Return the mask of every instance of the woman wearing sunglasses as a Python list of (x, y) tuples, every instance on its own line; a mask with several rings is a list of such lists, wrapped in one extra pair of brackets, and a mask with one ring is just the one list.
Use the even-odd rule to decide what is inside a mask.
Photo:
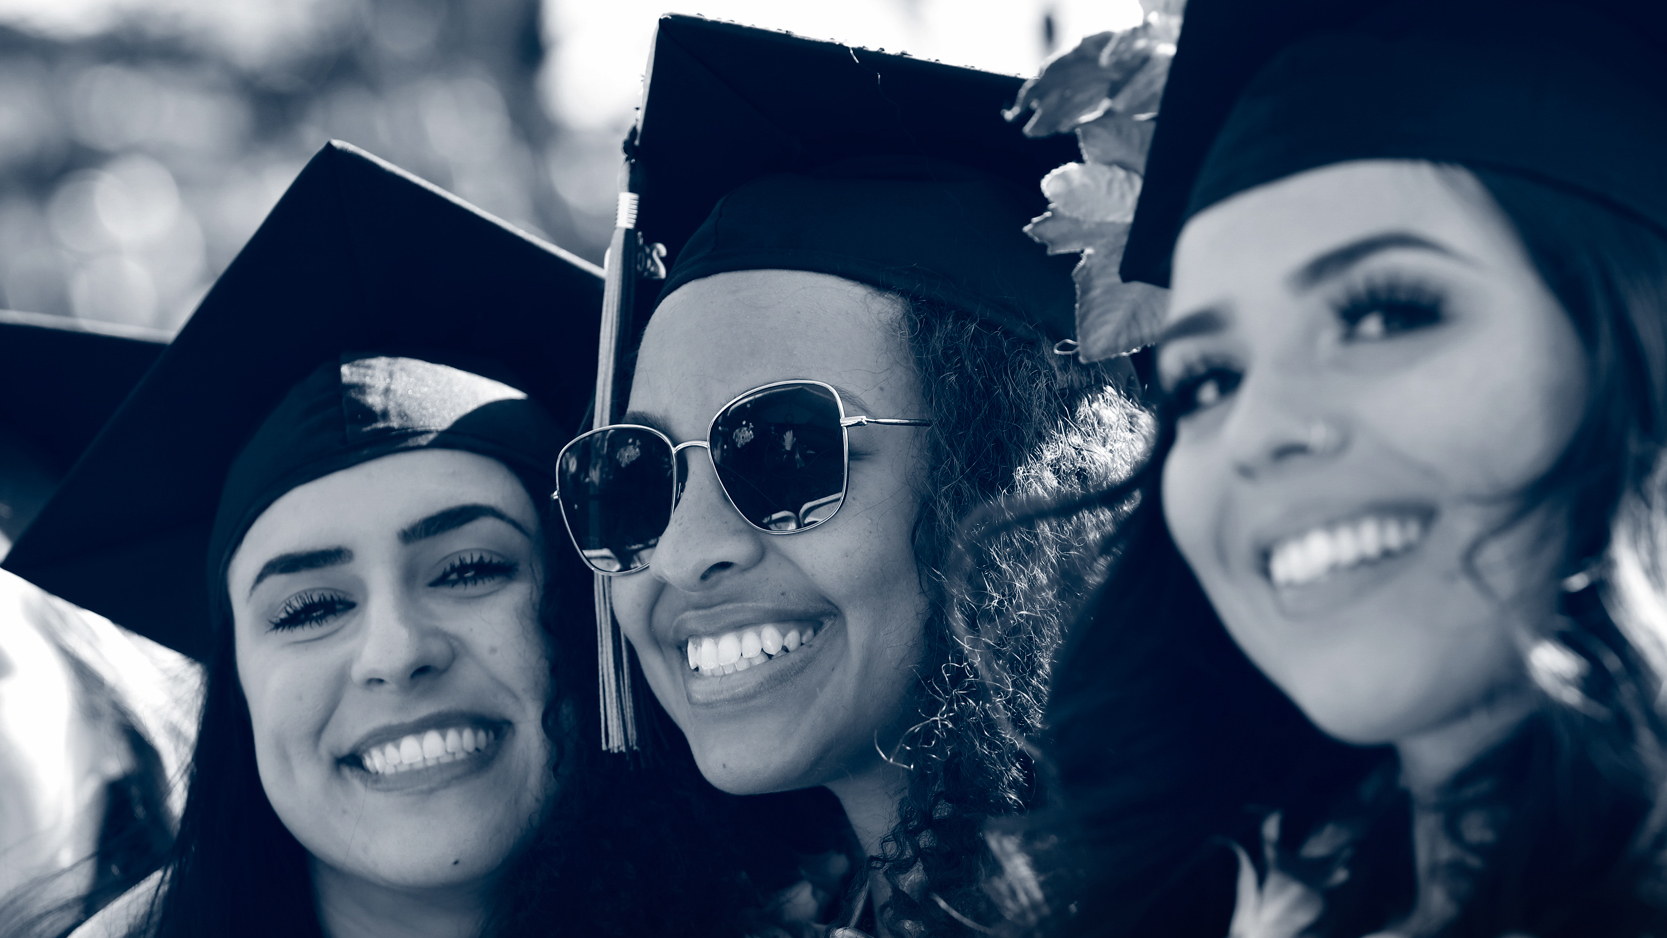
[[(1169, 934), (1212, 895), (1182, 865), (1215, 874), (1215, 896), (1237, 896), (1230, 933), (1237, 936), (1644, 936), (1667, 927), (1662, 868), (1667, 713), (1662, 710), (1661, 473), (1667, 384), (1667, 20), (1658, 4), (1372, 0), (1329, 4), (1190, 2), (1123, 271), (1174, 288), (1156, 354), (1165, 400), (1151, 462), (1102, 500), (1140, 496), (1101, 607), (1060, 666), (1048, 719), (1066, 813), (1041, 833), (1066, 843), (1064, 866), (1089, 870), (1048, 902), (1063, 930)], [(1176, 863), (1153, 870), (1145, 849), (1159, 842)], [(1218, 838), (1237, 840), (1236, 866)]]
[[(842, 804), (858, 853), (849, 903), (837, 922), (899, 935), (991, 917), (990, 901), (978, 889), (984, 819), (1020, 810), (1029, 794), (1023, 761), (977, 708), (977, 688), (947, 628), (941, 566), (963, 513), (998, 492), (1067, 490), (1110, 472), (1133, 445), (1134, 410), (1106, 385), (1105, 371), (1067, 367), (1049, 348), (1071, 301), (1067, 272), (1019, 232), (1039, 199), (1005, 179), (1058, 160), (1057, 147), (1033, 145), (1000, 120), (999, 107), (1018, 82), (859, 50), (859, 68), (850, 49), (681, 17), (662, 24), (636, 152), (643, 180), (665, 180), (689, 151), (676, 107), (679, 88), (712, 86), (713, 74), (688, 63), (743, 63), (716, 76), (741, 99), (723, 109), (735, 113), (821, 95), (837, 95), (847, 113), (771, 113), (771, 120), (825, 136), (800, 139), (813, 156), (761, 176), (734, 178), (690, 222), (699, 228), (678, 245), (674, 226), (647, 223), (683, 210), (676, 191), (651, 187), (640, 194), (646, 236), (672, 242), (675, 261), (637, 349), (627, 409), (619, 423), (577, 438), (561, 455), (558, 499), (580, 555), (610, 581), (613, 610), (650, 686), (714, 786), (741, 795), (826, 787)], [(904, 128), (920, 140), (965, 138), (931, 122), (945, 118), (974, 127), (988, 151), (1012, 153), (979, 168), (887, 150), (886, 137)], [(1030, 664), (1015, 689), (1033, 695), (1040, 679), (1035, 653), (1052, 647), (1061, 618), (1051, 603), (1002, 595), (1033, 614), (1010, 647)], [(1088, 447), (1039, 453), (1036, 441), (1074, 421)], [(874, 100), (877, 72), (886, 88), (914, 90), (884, 106)], [(687, 126), (686, 133), (723, 140), (707, 126)], [(884, 875), (866, 876), (866, 857), (877, 858)], [(863, 911), (865, 886), (882, 914)]]
[[(600, 752), (592, 720), (590, 599), (582, 568), (548, 549), (550, 469), (585, 400), (601, 278), (578, 262), (343, 144), (316, 156), (7, 560), (18, 571), (207, 660), (206, 700), (177, 844), (152, 878), (83, 927), (85, 936), (287, 935), (388, 936), (548, 933), (549, 918), (526, 922), (526, 908), (561, 907), (564, 926), (586, 934), (667, 933), (691, 914), (730, 934), (740, 881), (721, 849), (707, 848), (710, 865), (686, 864), (700, 822), (672, 777), (638, 771)], [(554, 895), (529, 895), (528, 876), (556, 865), (569, 875), (532, 881)]]

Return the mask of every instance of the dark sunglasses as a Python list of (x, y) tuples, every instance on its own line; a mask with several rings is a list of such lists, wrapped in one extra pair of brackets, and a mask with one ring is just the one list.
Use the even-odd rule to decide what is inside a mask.
[(848, 481), (849, 427), (871, 425), (929, 427), (928, 420), (846, 416), (841, 397), (832, 386), (815, 380), (774, 382), (745, 392), (721, 407), (710, 423), (706, 439), (676, 444), (655, 428), (626, 424), (603, 427), (576, 437), (559, 453), (555, 496), (576, 549), (591, 568), (603, 574), (623, 574), (645, 569), (682, 493), (688, 474), (677, 454), (691, 447), (707, 448), (721, 487), (732, 506), (753, 527), (768, 534), (791, 534), (809, 530), (833, 518), (845, 499)]

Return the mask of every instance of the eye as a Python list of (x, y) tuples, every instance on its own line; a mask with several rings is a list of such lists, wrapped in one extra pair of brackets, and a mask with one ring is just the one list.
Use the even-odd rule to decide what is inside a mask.
[(1439, 293), (1426, 285), (1406, 280), (1388, 280), (1368, 284), (1349, 294), (1337, 305), (1336, 314), (1343, 324), (1343, 341), (1379, 341), (1394, 335), (1427, 327), (1442, 322), (1444, 301)]
[(1223, 365), (1205, 363), (1182, 375), (1166, 394), (1166, 404), (1177, 417), (1183, 417), (1214, 406), (1235, 392), (1242, 379), (1241, 373), (1234, 368)]
[(513, 577), (519, 570), (519, 564), (488, 553), (476, 551), (463, 554), (451, 559), (442, 573), (428, 584), (432, 587), (467, 588)]
[(356, 607), (355, 603), (332, 591), (316, 590), (299, 593), (287, 599), (270, 622), (272, 630), (291, 630), (320, 625)]

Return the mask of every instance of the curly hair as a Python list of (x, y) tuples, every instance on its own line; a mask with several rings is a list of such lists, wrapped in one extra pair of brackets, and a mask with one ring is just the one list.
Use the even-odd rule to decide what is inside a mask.
[(870, 865), (882, 871), (894, 889), (883, 915), (895, 934), (950, 933), (996, 920), (999, 910), (982, 888), (994, 862), (981, 835), (986, 822), (1028, 810), (1035, 797), (1034, 775), (1026, 749), (988, 707), (990, 695), (970, 657), (970, 645), (951, 625), (953, 603), (963, 603), (962, 617), (978, 624), (983, 649), (1007, 662), (1008, 681), (996, 692), (1009, 720), (1030, 728), (1039, 721), (1050, 677), (1049, 664), (1077, 605), (1104, 566), (1096, 555), (1075, 550), (1037, 551), (1037, 545), (1090, 545), (1116, 518), (1112, 510), (1081, 514), (1052, 531), (1025, 533), (991, 547), (981, 558), (984, 589), (974, 598), (957, 600), (951, 564), (958, 532), (971, 510), (999, 496), (1061, 497), (1094, 490), (1128, 473), (1145, 448), (1147, 416), (1129, 394), (1134, 379), (1126, 363), (1085, 367), (1035, 337), (993, 325), (969, 310), (903, 296), (902, 329), (919, 376), (927, 418), (925, 497), (914, 527), (914, 555), (928, 600), (927, 649), (915, 693), (922, 719), (908, 731), (893, 758), (911, 768), (896, 824)]
[[(1581, 424), (1557, 464), (1522, 493), (1522, 509), (1506, 526), (1549, 515), (1563, 541), (1564, 599), (1547, 633), (1521, 636), (1525, 668), (1537, 690), (1538, 707), (1511, 736), (1458, 772), (1433, 807), (1458, 858), (1431, 872), (1458, 910), (1427, 933), (1442, 936), (1639, 936), (1667, 929), (1667, 717), (1661, 702), (1667, 617), (1660, 538), (1667, 527), (1662, 454), (1667, 448), (1667, 238), (1621, 211), (1519, 176), (1464, 167), (1510, 221), (1540, 276), (1560, 302), (1581, 340), (1591, 390)], [(1042, 869), (1040, 898), (1007, 908), (1016, 932), (1221, 935), (1233, 905), (1235, 863), (1224, 846), (1231, 839), (1261, 857), (1264, 818), (1280, 815), (1270, 861), (1323, 896), (1325, 909), (1305, 934), (1341, 938), (1388, 928), (1412, 912), (1417, 888), (1410, 796), (1396, 784), (1393, 749), (1348, 747), (1323, 735), (1237, 649), (1169, 536), (1161, 511), (1161, 467), (1174, 437), (1175, 415), (1160, 406), (1153, 454), (1130, 478), (1087, 497), (1016, 508), (991, 529), (1139, 500), (1127, 522), (1099, 546), (1117, 559), (1093, 611), (1062, 653), (1047, 716), (1044, 765), (1059, 787), (1024, 833), (1022, 858)]]

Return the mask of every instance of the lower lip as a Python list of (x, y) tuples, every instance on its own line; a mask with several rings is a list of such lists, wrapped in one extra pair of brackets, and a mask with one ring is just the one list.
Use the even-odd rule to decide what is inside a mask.
[(818, 627), (814, 639), (790, 652), (751, 666), (746, 670), (713, 677), (704, 676), (687, 668), (687, 652), (681, 648), (668, 651), (668, 656), (682, 671), (687, 700), (692, 706), (703, 707), (733, 704), (752, 700), (767, 694), (794, 680), (812, 664), (832, 637), (833, 622), (824, 620)]
[(491, 727), (495, 738), (485, 749), (470, 753), (468, 757), (426, 768), (421, 768), (388, 774), (375, 773), (348, 762), (341, 763), (342, 769), (373, 791), (403, 794), (421, 794), (450, 786), (487, 771), (495, 764), (513, 736), (514, 728), (510, 723)]
[(1416, 544), (1399, 554), (1373, 561), (1361, 563), (1347, 569), (1334, 571), (1306, 584), (1273, 587), (1276, 602), (1284, 613), (1293, 618), (1300, 619), (1322, 615), (1351, 604), (1382, 588), (1398, 577), (1412, 564), (1432, 533), (1427, 522), (1424, 535)]

